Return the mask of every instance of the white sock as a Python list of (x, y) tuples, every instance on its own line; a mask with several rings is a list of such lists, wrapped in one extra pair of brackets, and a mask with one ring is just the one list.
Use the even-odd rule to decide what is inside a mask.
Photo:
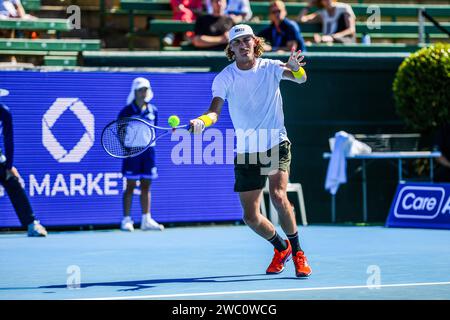
[(151, 214), (150, 213), (146, 213), (142, 215), (144, 217), (142, 218), (151, 219)]

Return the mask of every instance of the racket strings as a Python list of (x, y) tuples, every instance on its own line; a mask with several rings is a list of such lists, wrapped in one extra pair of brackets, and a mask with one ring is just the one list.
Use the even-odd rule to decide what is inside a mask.
[(107, 126), (104, 130), (102, 137), (102, 144), (107, 152), (116, 157), (129, 157), (143, 152), (154, 141), (155, 137), (154, 130), (141, 121), (130, 119), (119, 119), (119, 120)]

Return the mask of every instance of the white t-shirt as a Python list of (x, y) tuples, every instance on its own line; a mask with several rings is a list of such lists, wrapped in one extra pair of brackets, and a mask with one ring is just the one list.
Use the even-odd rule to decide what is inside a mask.
[(327, 10), (323, 9), (319, 10), (319, 14), (321, 15), (322, 19), (322, 34), (329, 35), (333, 34), (337, 32), (338, 25), (338, 21), (341, 15), (342, 14), (346, 13), (355, 19), (355, 15), (350, 5), (345, 3), (335, 3), (335, 12), (333, 16), (329, 15)]
[(237, 141), (236, 153), (244, 153), (263, 152), (288, 139), (286, 130), (284, 124), (283, 103), (279, 85), (284, 70), (281, 65), (284, 63), (279, 60), (275, 60), (258, 58), (254, 67), (249, 70), (240, 70), (234, 62), (223, 69), (215, 78), (212, 85), (212, 93), (213, 97), (219, 97), (228, 102), (230, 116), (236, 131)]

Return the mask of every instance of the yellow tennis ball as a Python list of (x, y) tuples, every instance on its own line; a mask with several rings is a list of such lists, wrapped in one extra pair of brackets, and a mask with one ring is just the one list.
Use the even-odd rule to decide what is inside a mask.
[(180, 120), (178, 116), (174, 115), (173, 115), (168, 118), (168, 124), (172, 127), (174, 128), (175, 127), (179, 125), (180, 124)]

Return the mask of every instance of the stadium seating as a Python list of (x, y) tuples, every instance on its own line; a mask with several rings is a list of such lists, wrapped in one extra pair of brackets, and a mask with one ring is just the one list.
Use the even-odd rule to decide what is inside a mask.
[[(381, 17), (390, 17), (392, 21), (396, 21), (398, 17), (417, 17), (419, 8), (424, 8), (431, 16), (438, 18), (450, 16), (450, 4), (445, 4), (376, 4), (380, 9)], [(156, 0), (152, 1), (140, 0), (120, 0), (121, 9), (129, 11), (131, 17), (136, 14), (145, 14), (155, 16), (172, 16), (172, 11), (168, 0)], [(266, 19), (268, 18), (268, 10), (270, 2), (261, 2), (251, 1), (251, 7), (254, 15)], [(370, 16), (373, 12), (368, 9), (374, 4), (351, 3), (352, 7), (355, 13), (358, 18)], [(305, 7), (305, 3), (287, 2), (286, 7), (289, 17), (295, 17)]]
[[(405, 4), (378, 4), (375, 6), (379, 7), (381, 15), (384, 17), (390, 17), (394, 22), (397, 17), (417, 17), (419, 8), (425, 8), (429, 14), (435, 17), (446, 17), (450, 16), (450, 5), (437, 5)], [(255, 15), (267, 18), (269, 9), (269, 2), (252, 2), (251, 7), (254, 15)], [(353, 11), (357, 17), (364, 17), (372, 15), (372, 11), (367, 9), (374, 4), (363, 4), (360, 3), (356, 4), (351, 4)], [(297, 15), (301, 10), (305, 8), (305, 3), (303, 2), (299, 3), (291, 2), (286, 4), (286, 8), (288, 12), (288, 15), (293, 16)]]
[[(425, 8), (428, 13), (435, 18), (446, 21), (445, 18), (450, 17), (450, 5), (444, 1), (440, 4), (376, 4), (380, 9), (382, 20), (381, 29), (371, 29), (367, 25), (366, 20), (373, 12), (368, 9), (374, 2), (362, 1), (357, 1), (360, 3), (351, 3), (353, 9), (357, 17), (357, 38), (360, 39), (363, 35), (369, 33), (374, 42), (383, 42), (388, 41), (393, 43), (402, 42), (414, 42), (418, 37), (418, 25), (417, 20), (419, 8)], [(182, 32), (193, 30), (193, 24), (189, 24), (177, 21), (170, 20), (171, 12), (170, 4), (168, 0), (156, 0), (152, 1), (142, 0), (120, 0), (120, 4), (121, 10), (129, 11), (129, 38), (130, 42), (129, 47), (133, 49), (133, 40), (136, 35), (156, 35), (160, 37), (167, 32)], [(250, 22), (256, 33), (268, 25), (267, 17), (269, 2), (251, 1), (252, 13), (263, 20), (259, 22)], [(150, 15), (149, 29), (136, 32), (134, 22), (134, 16), (139, 14)], [(435, 27), (428, 23), (425, 31), (427, 35), (427, 41), (439, 40), (448, 38), (448, 36), (441, 32)], [(305, 2), (287, 2), (286, 5), (289, 17), (295, 17), (305, 6)], [(302, 31), (305, 38), (311, 38), (315, 32), (320, 32), (320, 27), (317, 25), (301, 25)], [(448, 28), (449, 25), (447, 21), (443, 26)]]
[(11, 18), (11, 19), (0, 20), (0, 29), (28, 30), (46, 30), (65, 31), (70, 31), (70, 26), (67, 19), (48, 19), (28, 20)]
[(120, 5), (121, 9), (131, 11), (130, 14), (133, 15), (135, 11), (140, 11), (143, 13), (155, 15), (172, 16), (172, 10), (170, 4), (168, 0), (158, 0), (154, 1), (136, 0), (121, 0)]
[(0, 38), (0, 54), (10, 56), (27, 56), (42, 57), (38, 60), (49, 66), (76, 66), (79, 60), (80, 52), (87, 50), (93, 51), (100, 50), (100, 40), (63, 39), (64, 41), (57, 39), (37, 39), (33, 40), (29, 39), (4, 39)]
[(77, 66), (78, 62), (78, 57), (76, 56), (59, 56), (47, 54), (44, 58), (44, 65), (47, 66), (57, 66), (72, 67)]
[[(439, 5), (433, 4), (377, 4), (381, 11), (382, 16), (390, 17), (394, 19), (398, 17), (417, 17), (418, 9), (421, 8), (425, 8), (429, 14), (435, 17), (446, 17), (450, 16), (450, 6), (448, 3)], [(157, 0), (153, 1), (139, 0), (120, 0), (121, 9), (131, 11), (130, 14), (133, 15), (136, 10), (140, 11), (143, 14), (150, 14), (154, 16), (169, 16), (173, 14), (168, 0)], [(268, 14), (268, 10), (270, 2), (263, 2), (251, 1), (251, 8), (254, 15), (267, 18)], [(286, 8), (289, 16), (296, 16), (305, 6), (305, 2), (286, 2)], [(372, 14), (368, 12), (368, 8), (374, 4), (352, 3), (352, 7), (357, 17), (362, 17)]]
[[(351, 4), (357, 18), (357, 43), (350, 45), (335, 44), (331, 46), (324, 44), (316, 44), (308, 45), (308, 52), (363, 52), (367, 53), (390, 52), (412, 52), (420, 48), (418, 44), (418, 9), (423, 8), (445, 28), (450, 30), (450, 5), (448, 1), (440, 0), (421, 1), (401, 0), (351, 0), (346, 2)], [(142, 36), (139, 48), (161, 49), (167, 51), (191, 51), (196, 49), (186, 44), (179, 47), (163, 47), (162, 38), (169, 32), (182, 32), (194, 30), (194, 23), (186, 23), (172, 20), (172, 11), (168, 0), (115, 0), (112, 7), (103, 0), (85, 1), (79, 3), (83, 12), (89, 12), (90, 17), (98, 15), (98, 25), (92, 25), (93, 18), (88, 27), (101, 36), (105, 27), (108, 31), (108, 36), (123, 40), (113, 42), (111, 48), (123, 48), (128, 38), (128, 48), (133, 49), (137, 36)], [(61, 65), (72, 65), (78, 61), (76, 57), (78, 52), (101, 50), (100, 40), (82, 40), (76, 39), (60, 42), (49, 39), (22, 39), (11, 41), (0, 39), (0, 55), (14, 53), (25, 56), (33, 55), (45, 57), (42, 61), (49, 65), (61, 63)], [(0, 20), (0, 29), (53, 31), (58, 36), (62, 33), (72, 38), (79, 35), (71, 33), (67, 19), (49, 19), (45, 18), (34, 21), (26, 21), (18, 19)], [(252, 12), (259, 20), (248, 23), (258, 32), (269, 25), (268, 16), (269, 1), (251, 1)], [(427, 21), (425, 31), (425, 42), (446, 41), (449, 37)], [(371, 30), (365, 20), (373, 13), (368, 9), (375, 3), (381, 10), (381, 28)], [(21, 0), (26, 10), (38, 12), (58, 3), (54, 1), (48, 1), (42, 4), (42, 0)], [(311, 40), (314, 34), (322, 31), (319, 24), (300, 24), (302, 33), (306, 40)], [(289, 17), (293, 18), (306, 6), (304, 1), (300, 2), (285, 0)], [(364, 45), (360, 43), (364, 34), (369, 34), (372, 40), (372, 45)], [(49, 51), (67, 53), (68, 55), (49, 55)], [(143, 39), (150, 39), (151, 43), (149, 47), (145, 45)], [(88, 37), (98, 38), (90, 35)]]
[(37, 11), (41, 9), (41, 0), (22, 0), (21, 2), (23, 6), (26, 11)]
[[(383, 22), (380, 29), (371, 30), (365, 22), (357, 22), (356, 26), (357, 36), (359, 38), (365, 33), (370, 34), (373, 39), (418, 39), (418, 22)], [(149, 22), (149, 33), (161, 36), (169, 31), (176, 32), (186, 32), (194, 29), (194, 23), (187, 23), (179, 21), (166, 20), (162, 19), (154, 19)], [(439, 31), (435, 26), (430, 23), (426, 23), (425, 32), (428, 34), (430, 39), (446, 39), (448, 36), (439, 32)], [(321, 31), (320, 25), (314, 24), (303, 24), (301, 26), (302, 34), (306, 37), (312, 37), (313, 33)], [(262, 21), (257, 23), (253, 22), (248, 23), (250, 24), (256, 33), (269, 26), (270, 22), (268, 21)], [(450, 28), (450, 23), (443, 23), (442, 25), (446, 28)]]
[(65, 39), (62, 41), (59, 39), (38, 39), (34, 40), (28, 39), (20, 39), (0, 38), (0, 50), (36, 50), (40, 51), (44, 50), (53, 51), (69, 51), (100, 50), (100, 40)]
[[(13, 30), (25, 32), (30, 31), (41, 31), (42, 38), (35, 39), (31, 39), (27, 36), (19, 38), (0, 38), (0, 56), (6, 56), (29, 57), (24, 60), (38, 61), (46, 65), (75, 66), (78, 62), (79, 52), (86, 50), (94, 51), (101, 49), (101, 41), (98, 39), (79, 39), (73, 38), (72, 30), (68, 19), (44, 18), (39, 18), (39, 11), (43, 8), (41, 4), (41, 0), (23, 0), (22, 2), (26, 12), (30, 11), (37, 12), (38, 19), (34, 20), (15, 19), (15, 18), (0, 20), (0, 29), (5, 30)], [(70, 39), (66, 39), (65, 36), (70, 36)]]
[[(377, 33), (385, 34), (396, 33), (413, 33), (417, 34), (418, 28), (418, 22), (383, 22), (380, 29), (371, 30), (365, 22), (356, 22), (356, 29), (357, 33), (370, 33), (374, 31)], [(189, 23), (178, 21), (159, 19), (150, 20), (149, 27), (149, 31), (156, 34), (171, 32), (180, 32), (193, 31), (195, 23)], [(316, 24), (302, 24), (301, 27), (302, 33), (320, 32), (321, 30), (320, 25)], [(248, 23), (256, 33), (269, 26), (270, 22), (268, 21), (262, 21), (260, 22), (250, 22)], [(439, 32), (437, 28), (430, 23), (427, 23), (424, 31), (432, 34)], [(450, 23), (441, 23), (446, 28), (450, 27)]]

